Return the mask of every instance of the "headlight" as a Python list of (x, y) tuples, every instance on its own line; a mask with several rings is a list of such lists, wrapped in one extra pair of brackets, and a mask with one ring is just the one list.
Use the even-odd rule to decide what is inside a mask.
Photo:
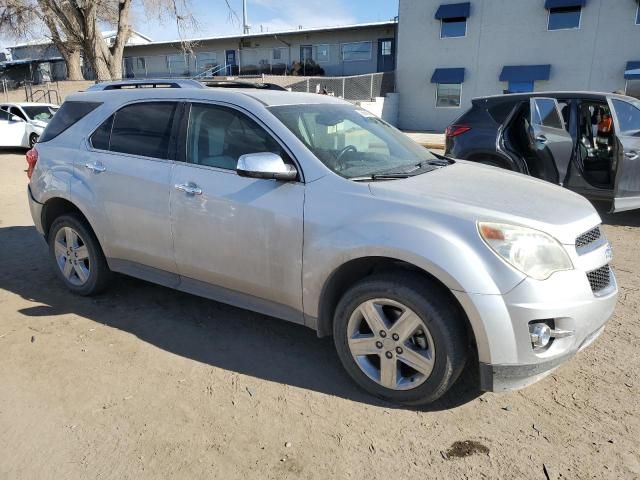
[(550, 277), (554, 272), (573, 269), (572, 263), (565, 249), (559, 242), (549, 235), (540, 231), (519, 226), (491, 223), (479, 223), (478, 227), (480, 235), (490, 248), (508, 263), (520, 271), (537, 280), (544, 280)]

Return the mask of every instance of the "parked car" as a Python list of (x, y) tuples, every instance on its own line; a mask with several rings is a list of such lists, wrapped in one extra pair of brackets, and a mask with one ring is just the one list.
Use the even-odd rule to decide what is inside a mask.
[(32, 148), (38, 140), (47, 125), (60, 106), (42, 103), (4, 103), (0, 105), (0, 146), (5, 147), (17, 147)]
[(499, 167), (533, 176), (566, 187), (591, 199), (611, 202), (613, 212), (640, 208), (640, 101), (631, 97), (613, 94), (585, 92), (543, 92), (539, 93), (504, 95), (473, 99), (472, 107), (446, 130), (446, 155)]
[(372, 394), (402, 404), (423, 404), (436, 400), (454, 384), (469, 357), (478, 359), (482, 389), (496, 391), (519, 388), (538, 380), (592, 342), (602, 331), (616, 304), (617, 284), (609, 265), (612, 250), (601, 229), (599, 215), (584, 198), (559, 187), (516, 174), (433, 155), (372, 114), (334, 97), (259, 89), (207, 89), (186, 87), (108, 90), (79, 93), (69, 97), (28, 156), (28, 198), (35, 226), (47, 241), (54, 270), (69, 290), (81, 295), (94, 295), (105, 288), (113, 271), (309, 326), (321, 336), (333, 335), (338, 356), (355, 382)]

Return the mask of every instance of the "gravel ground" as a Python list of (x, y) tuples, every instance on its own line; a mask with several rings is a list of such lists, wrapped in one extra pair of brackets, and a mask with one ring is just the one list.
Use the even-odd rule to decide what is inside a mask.
[(108, 292), (96, 298), (79, 298), (67, 292), (56, 279), (47, 259), (45, 246), (33, 228), (27, 205), (24, 154), (4, 151), (0, 157), (0, 479), (150, 478), (301, 479), (475, 478), (596, 479), (640, 478), (639, 324), (640, 290), (640, 212), (605, 217), (605, 230), (615, 249), (614, 265), (621, 289), (619, 305), (603, 336), (596, 343), (541, 382), (522, 391), (508, 394), (479, 394), (473, 386), (461, 385), (435, 406), (421, 410), (393, 407), (361, 393), (341, 369), (329, 339), (318, 340), (309, 329), (120, 276)]

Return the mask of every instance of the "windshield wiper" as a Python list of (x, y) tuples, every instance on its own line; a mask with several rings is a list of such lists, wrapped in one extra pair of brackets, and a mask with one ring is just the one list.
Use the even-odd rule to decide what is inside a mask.
[(349, 179), (356, 182), (381, 181), (390, 180), (403, 179), (408, 178), (414, 176), (414, 175), (406, 173), (391, 173), (387, 174), (374, 174), (363, 176), (353, 177)]

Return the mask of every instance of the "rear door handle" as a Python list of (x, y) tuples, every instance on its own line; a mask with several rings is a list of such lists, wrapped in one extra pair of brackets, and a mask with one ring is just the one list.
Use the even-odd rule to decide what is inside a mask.
[(634, 160), (638, 159), (639, 155), (636, 151), (629, 151), (631, 152), (627, 152), (624, 154), (626, 158), (630, 160)]
[(192, 183), (187, 183), (189, 184), (177, 184), (175, 185), (175, 189), (179, 191), (182, 191), (189, 195), (202, 195), (202, 189), (200, 188), (196, 185)]
[(85, 163), (85, 168), (95, 173), (101, 173), (106, 171), (106, 166), (105, 168), (102, 164), (94, 163)]

